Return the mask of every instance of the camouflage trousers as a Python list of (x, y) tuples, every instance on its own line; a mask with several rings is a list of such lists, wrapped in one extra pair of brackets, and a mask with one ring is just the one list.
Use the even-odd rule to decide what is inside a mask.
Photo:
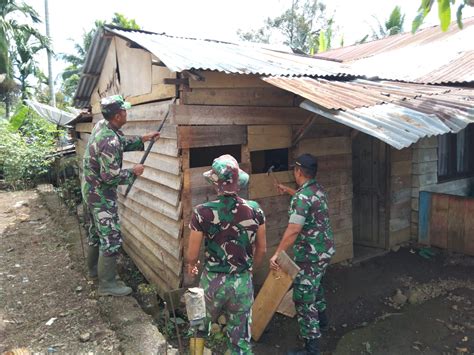
[(89, 246), (99, 246), (100, 252), (105, 256), (113, 256), (117, 255), (122, 245), (122, 239), (118, 213), (118, 206), (116, 200), (106, 200), (102, 199), (101, 204), (88, 204), (87, 208), (90, 220), (88, 239)]
[(301, 269), (295, 278), (293, 284), (293, 298), (297, 314), (297, 319), (301, 336), (306, 339), (320, 338), (321, 334), (319, 327), (319, 319), (318, 312), (326, 310), (326, 301), (324, 297), (324, 292), (321, 281), (328, 265), (328, 261), (322, 261), (318, 263), (297, 263)]
[(225, 316), (227, 320), (226, 328), (228, 347), (232, 355), (237, 354), (252, 354), (250, 344), (251, 332), (250, 328), (251, 322), (251, 312), (253, 301), (253, 291), (252, 274), (249, 272), (234, 274), (214, 273), (204, 270), (200, 280), (200, 286), (204, 289), (205, 293), (206, 307), (208, 322), (215, 322), (221, 314)]

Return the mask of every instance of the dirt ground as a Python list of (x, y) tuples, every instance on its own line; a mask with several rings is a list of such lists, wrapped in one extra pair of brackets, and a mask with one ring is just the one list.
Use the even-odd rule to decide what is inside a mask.
[[(332, 329), (323, 335), (321, 347), (326, 354), (474, 354), (474, 258), (440, 252), (427, 259), (420, 256), (415, 246), (408, 246), (363, 263), (331, 266), (324, 281)], [(126, 323), (122, 329), (109, 323), (110, 314), (103, 315), (103, 301), (95, 296), (94, 287), (84, 276), (84, 262), (78, 236), (78, 225), (74, 218), (63, 218), (64, 214), (49, 212), (45, 206), (45, 195), (32, 190), (19, 192), (0, 192), (0, 353), (16, 348), (27, 348), (31, 351), (42, 353), (127, 353), (121, 341), (122, 334), (131, 332)], [(253, 345), (255, 354), (283, 354), (299, 343), (296, 320), (276, 314), (259, 342)], [(136, 275), (122, 275), (127, 282), (139, 279)], [(126, 266), (123, 270), (134, 270)], [(137, 307), (129, 304), (128, 309)]]

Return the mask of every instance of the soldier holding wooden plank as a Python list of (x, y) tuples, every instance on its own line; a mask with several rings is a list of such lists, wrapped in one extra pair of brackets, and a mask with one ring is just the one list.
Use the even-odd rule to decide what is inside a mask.
[(293, 246), (294, 261), (301, 269), (296, 276), (293, 283), (293, 299), (295, 303), (300, 334), (305, 341), (304, 349), (294, 351), (289, 354), (320, 354), (319, 341), (321, 334), (320, 329), (329, 325), (325, 311), (326, 305), (321, 281), (332, 256), (335, 252), (333, 234), (329, 220), (327, 196), (322, 187), (316, 180), (317, 168), (317, 158), (309, 154), (303, 154), (295, 160), (294, 174), (295, 180), (299, 188), (295, 190), (282, 184), (277, 184), (277, 188), (282, 192), (292, 195), (289, 210), (289, 221), (288, 226), (276, 251), (270, 260), (270, 266), (273, 270), (279, 268), (277, 261), (279, 253)]

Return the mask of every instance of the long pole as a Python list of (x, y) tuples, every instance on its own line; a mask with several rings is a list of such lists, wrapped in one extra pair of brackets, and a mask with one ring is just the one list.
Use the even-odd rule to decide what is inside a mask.
[[(53, 79), (52, 66), (52, 54), (50, 49), (47, 49), (48, 67), (48, 78), (50, 97), (50, 102), (51, 106), (56, 107), (56, 100), (55, 96)], [(49, 9), (48, 0), (44, 0), (45, 10), (45, 14), (46, 34), (50, 43), (49, 45), (51, 48), (52, 44), (52, 40), (50, 35), (49, 18)]]

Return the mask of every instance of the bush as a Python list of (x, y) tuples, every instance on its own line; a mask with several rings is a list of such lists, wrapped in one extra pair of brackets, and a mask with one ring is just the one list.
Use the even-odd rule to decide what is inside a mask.
[(6, 185), (14, 189), (25, 188), (33, 186), (47, 173), (50, 166), (53, 161), (53, 155), (57, 140), (63, 132), (57, 129), (55, 125), (45, 120), (27, 107), (22, 104), (16, 111), (10, 120), (6, 120), (0, 121), (0, 174), (3, 175)]

